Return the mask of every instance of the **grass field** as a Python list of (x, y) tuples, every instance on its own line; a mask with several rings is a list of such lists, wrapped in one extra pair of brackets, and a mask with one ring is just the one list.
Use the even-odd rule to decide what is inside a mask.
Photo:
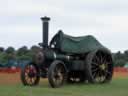
[(11, 75), (5, 76), (8, 74), (4, 75), (6, 74), (2, 75), (4, 76), (0, 75), (1, 80), (0, 78), (0, 96), (128, 96), (128, 77), (120, 77), (116, 75), (114, 78), (111, 83), (107, 84), (100, 84), (102, 85), (94, 84), (95, 85), (89, 84), (70, 84), (66, 84), (61, 88), (53, 89), (48, 85), (48, 81), (46, 80), (41, 80), (40, 84), (37, 86), (33, 87), (29, 87), (23, 86), (19, 80), (18, 79), (14, 79), (13, 81), (14, 76), (15, 78), (19, 78), (19, 74), (15, 75)]

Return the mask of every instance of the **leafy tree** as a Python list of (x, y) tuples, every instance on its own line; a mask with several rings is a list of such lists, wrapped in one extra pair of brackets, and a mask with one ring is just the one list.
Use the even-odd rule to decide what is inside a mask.
[(7, 61), (11, 59), (15, 59), (16, 58), (15, 49), (12, 47), (8, 47), (5, 51), (5, 57)]
[(41, 49), (39, 46), (34, 45), (31, 47), (31, 51), (35, 53), (39, 52)]
[(4, 51), (3, 53), (0, 53), (0, 64), (4, 64), (7, 63), (7, 55)]
[(126, 61), (122, 59), (119, 59), (115, 61), (115, 67), (123, 67), (125, 65)]
[(12, 47), (8, 47), (5, 51), (7, 54), (12, 53), (16, 52), (14, 51), (16, 50)]
[(20, 55), (22, 56), (17, 56), (17, 60), (21, 60), (19, 61), (26, 60), (32, 60), (32, 58), (28, 55)]
[(28, 50), (27, 46), (22, 46), (24, 47), (19, 48), (17, 52), (18, 57), (19, 56), (24, 55), (30, 51)]
[(128, 50), (124, 51), (124, 54), (127, 55), (128, 55)]
[(4, 52), (4, 48), (2, 47), (0, 47), (0, 52)]

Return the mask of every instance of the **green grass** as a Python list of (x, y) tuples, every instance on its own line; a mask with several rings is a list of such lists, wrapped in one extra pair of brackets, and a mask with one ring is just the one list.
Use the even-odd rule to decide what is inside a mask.
[(117, 78), (119, 79), (114, 79), (111, 83), (107, 84), (100, 84), (102, 85), (94, 84), (95, 85), (89, 84), (72, 84), (74, 85), (70, 84), (70, 85), (67, 84), (60, 88), (55, 88), (57, 89), (50, 88), (50, 87), (47, 82), (43, 81), (41, 81), (39, 85), (34, 87), (28, 87), (21, 85), (23, 84), (9, 85), (0, 85), (0, 96), (128, 96), (128, 78)]

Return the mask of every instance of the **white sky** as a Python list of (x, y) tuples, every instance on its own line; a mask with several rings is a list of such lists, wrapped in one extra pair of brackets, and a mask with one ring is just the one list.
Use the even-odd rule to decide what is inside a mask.
[(127, 49), (128, 49), (128, 0), (0, 0), (0, 46), (2, 46), (6, 48), (9, 46), (13, 46), (16, 48), (18, 48), (24, 45), (26, 45), (29, 47), (33, 45), (37, 44), (42, 41), (42, 29), (40, 17), (43, 16), (47, 16), (51, 17), (50, 26), (50, 34), (49, 39), (60, 29), (61, 29), (67, 34), (75, 36), (90, 35), (90, 34), (95, 36), (101, 43), (110, 49), (114, 52), (119, 50), (123, 51)]

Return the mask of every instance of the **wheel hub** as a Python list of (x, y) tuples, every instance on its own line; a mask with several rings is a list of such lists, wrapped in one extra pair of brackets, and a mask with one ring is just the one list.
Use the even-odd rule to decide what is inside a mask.
[(35, 77), (35, 73), (34, 72), (30, 72), (29, 74), (28, 72), (28, 75), (30, 78)]
[(99, 66), (101, 70), (105, 70), (106, 67), (105, 64), (102, 64)]
[(55, 76), (56, 79), (60, 79), (62, 76), (62, 74), (61, 73), (57, 73)]

